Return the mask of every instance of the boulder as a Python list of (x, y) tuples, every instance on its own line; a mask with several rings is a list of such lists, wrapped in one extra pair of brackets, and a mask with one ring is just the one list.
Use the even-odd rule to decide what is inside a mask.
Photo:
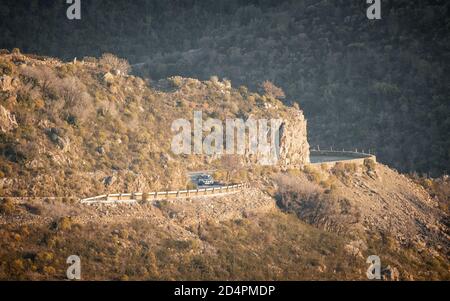
[(18, 127), (18, 125), (15, 116), (12, 114), (2, 106), (0, 104), (0, 130), (4, 133), (5, 133), (9, 132)]
[(13, 90), (14, 89), (13, 85), (13, 81), (12, 77), (7, 75), (2, 75), (4, 76), (0, 76), (0, 92), (9, 92)]

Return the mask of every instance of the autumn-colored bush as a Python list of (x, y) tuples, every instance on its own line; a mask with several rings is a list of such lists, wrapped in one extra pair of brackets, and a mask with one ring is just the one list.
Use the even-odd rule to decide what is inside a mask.
[(306, 176), (302, 175), (294, 176), (286, 174), (280, 174), (275, 177), (275, 181), (278, 187), (278, 191), (281, 197), (282, 202), (284, 206), (289, 207), (292, 202), (303, 201), (308, 201), (316, 198), (320, 196), (323, 190), (319, 185), (315, 183), (310, 181)]
[(10, 75), (13, 73), (14, 69), (14, 64), (8, 60), (0, 59), (0, 74)]
[(0, 213), (6, 215), (10, 215), (14, 213), (16, 209), (16, 206), (14, 202), (11, 198), (5, 198), (0, 200)]
[(73, 222), (71, 218), (69, 217), (63, 217), (54, 223), (53, 227), (58, 230), (62, 231), (66, 231), (71, 229), (73, 225)]
[(356, 173), (358, 169), (358, 165), (354, 163), (347, 163), (339, 162), (335, 164), (335, 165), (331, 170), (334, 175), (340, 179), (346, 182)]
[(376, 164), (374, 160), (372, 159), (365, 159), (364, 161), (364, 165), (366, 169), (367, 172), (372, 172), (376, 170)]
[(281, 88), (278, 87), (270, 81), (264, 81), (261, 85), (262, 90), (266, 93), (265, 94), (273, 98), (284, 99), (286, 96), (284, 92)]
[(307, 165), (303, 167), (303, 170), (305, 174), (306, 174), (309, 180), (317, 184), (318, 184), (322, 181), (323, 177), (323, 175), (321, 171), (319, 169), (309, 165)]
[(99, 59), (99, 63), (103, 66), (108, 68), (114, 71), (114, 70), (118, 71), (123, 75), (127, 75), (131, 68), (127, 60), (119, 58), (116, 56), (110, 53), (106, 53), (102, 55), (103, 56)]

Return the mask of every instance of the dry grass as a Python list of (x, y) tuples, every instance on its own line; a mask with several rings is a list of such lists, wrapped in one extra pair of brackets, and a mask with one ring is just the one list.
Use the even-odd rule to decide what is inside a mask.
[(291, 197), (298, 199), (298, 198), (309, 201), (318, 197), (324, 191), (321, 187), (315, 183), (308, 180), (304, 175), (300, 174), (294, 178), (292, 175), (280, 174), (276, 176), (275, 180), (278, 186), (282, 198), (289, 202), (290, 202)]

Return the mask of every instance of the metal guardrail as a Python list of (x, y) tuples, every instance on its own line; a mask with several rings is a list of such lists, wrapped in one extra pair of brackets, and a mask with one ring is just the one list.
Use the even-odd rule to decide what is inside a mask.
[(172, 199), (191, 198), (235, 193), (250, 186), (247, 183), (227, 186), (190, 190), (168, 191), (161, 192), (141, 193), (107, 194), (80, 200), (82, 204), (94, 204), (98, 203), (103, 204), (124, 203), (124, 204), (128, 203), (132, 204), (141, 201), (148, 201)]
[(351, 150), (347, 150), (343, 149), (342, 150), (331, 147), (327, 148), (320, 148), (320, 146), (318, 146), (309, 150), (311, 151), (309, 152), (326, 153), (335, 153), (352, 154), (359, 155), (372, 156), (376, 157), (376, 153), (373, 150), (369, 149), (368, 148), (367, 152), (363, 149), (358, 150), (358, 149)]

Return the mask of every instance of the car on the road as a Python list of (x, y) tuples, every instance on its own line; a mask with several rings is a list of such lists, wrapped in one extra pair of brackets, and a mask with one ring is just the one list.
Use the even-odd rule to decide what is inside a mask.
[(212, 176), (204, 174), (205, 175), (202, 175), (198, 176), (197, 180), (197, 184), (200, 186), (210, 186), (215, 184), (215, 182)]

